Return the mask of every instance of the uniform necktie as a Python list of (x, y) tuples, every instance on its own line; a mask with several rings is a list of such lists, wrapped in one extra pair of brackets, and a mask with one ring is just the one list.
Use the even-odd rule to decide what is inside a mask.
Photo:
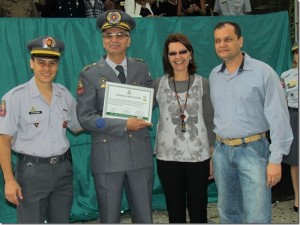
[(119, 73), (118, 77), (120, 81), (124, 84), (126, 80), (123, 66), (122, 65), (118, 65), (114, 68), (119, 71)]

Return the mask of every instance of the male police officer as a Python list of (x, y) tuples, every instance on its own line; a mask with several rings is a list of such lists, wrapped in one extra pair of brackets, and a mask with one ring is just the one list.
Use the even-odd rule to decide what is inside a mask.
[[(44, 223), (46, 219), (50, 223), (68, 223), (73, 197), (73, 175), (69, 148), (70, 144), (66, 136), (66, 127), (75, 132), (81, 130), (76, 114), (76, 102), (74, 98), (66, 88), (61, 85), (52, 82), (56, 76), (61, 52), (64, 48), (64, 43), (52, 37), (41, 37), (30, 42), (27, 46), (31, 53), (30, 66), (34, 73), (34, 77), (28, 82), (14, 88), (6, 94), (4, 96), (1, 101), (0, 120), (0, 161), (5, 181), (5, 197), (10, 202), (17, 205), (18, 217), (18, 223)], [(17, 153), (18, 157), (15, 178), (12, 171), (11, 158), (11, 148)]]
[(105, 89), (107, 81), (112, 82), (146, 86), (150, 84), (152, 80), (146, 64), (142, 62), (126, 57), (126, 50), (130, 44), (130, 30), (134, 28), (135, 24), (134, 20), (123, 11), (115, 10), (110, 10), (100, 15), (97, 19), (97, 26), (102, 30), (103, 40), (103, 46), (108, 54), (101, 58), (99, 62), (85, 68), (80, 74), (77, 93), (78, 104), (77, 109), (78, 117), (82, 127), (92, 133), (92, 145), (91, 162), (100, 213), (101, 223), (120, 223), (120, 218), (122, 191), (124, 186), (131, 211), (133, 223), (152, 223), (152, 208), (151, 210), (153, 179), (153, 168), (152, 151), (147, 127), (152, 125), (142, 119), (128, 118), (127, 120), (119, 119), (110, 119), (102, 117)]

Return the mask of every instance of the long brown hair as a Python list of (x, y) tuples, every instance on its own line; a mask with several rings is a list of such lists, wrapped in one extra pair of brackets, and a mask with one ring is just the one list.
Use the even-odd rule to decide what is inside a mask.
[(186, 36), (180, 33), (176, 33), (168, 36), (167, 40), (165, 41), (163, 53), (163, 64), (165, 73), (169, 74), (170, 78), (174, 76), (174, 72), (172, 67), (169, 61), (168, 55), (169, 49), (169, 45), (170, 43), (179, 42), (185, 46), (190, 52), (191, 56), (191, 58), (190, 62), (188, 66), (188, 71), (189, 75), (191, 75), (195, 73), (197, 68), (196, 65), (194, 58), (194, 53), (193, 48), (190, 42)]

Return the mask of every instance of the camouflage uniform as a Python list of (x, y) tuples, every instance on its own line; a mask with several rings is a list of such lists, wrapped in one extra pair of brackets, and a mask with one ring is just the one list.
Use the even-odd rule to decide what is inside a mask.
[(33, 0), (0, 0), (0, 17), (40, 17), (39, 13), (38, 13), (37, 9)]

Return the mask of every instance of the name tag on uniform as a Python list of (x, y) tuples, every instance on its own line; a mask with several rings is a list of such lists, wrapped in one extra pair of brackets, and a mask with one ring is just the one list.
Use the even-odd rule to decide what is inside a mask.
[(42, 114), (42, 111), (31, 111), (30, 113), (29, 111), (29, 115)]

